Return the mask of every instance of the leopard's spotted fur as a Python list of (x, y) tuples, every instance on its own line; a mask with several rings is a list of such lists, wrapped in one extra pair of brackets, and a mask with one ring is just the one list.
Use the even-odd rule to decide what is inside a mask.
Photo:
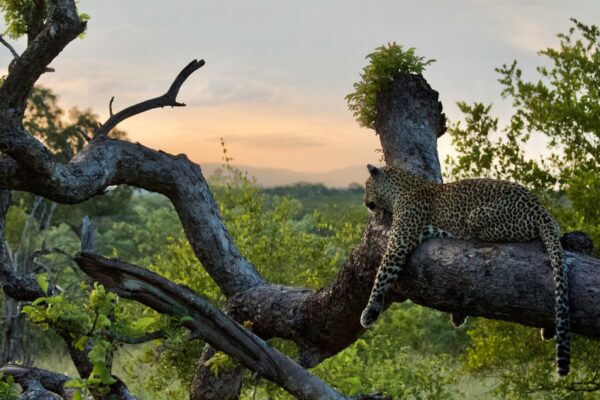
[(470, 179), (447, 184), (432, 183), (400, 167), (387, 167), (377, 168), (369, 165), (370, 176), (366, 183), (365, 205), (372, 210), (383, 209), (392, 213), (393, 217), (389, 241), (375, 280), (369, 301), (361, 316), (361, 324), (367, 328), (375, 322), (383, 308), (384, 295), (397, 278), (410, 252), (423, 240), (430, 237), (446, 236), (464, 239), (478, 239), (488, 241), (525, 241), (537, 238), (542, 240), (548, 253), (554, 274), (555, 286), (556, 352), (557, 372), (564, 377), (569, 371), (569, 338), (570, 334), (568, 284), (563, 252), (559, 239), (559, 229), (557, 224), (534, 195), (520, 185), (511, 182), (487, 179)]

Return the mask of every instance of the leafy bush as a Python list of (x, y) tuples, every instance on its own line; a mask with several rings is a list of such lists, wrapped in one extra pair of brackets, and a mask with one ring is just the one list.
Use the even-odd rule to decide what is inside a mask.
[(353, 113), (358, 123), (362, 126), (373, 129), (376, 116), (376, 101), (378, 93), (387, 88), (398, 74), (405, 73), (421, 74), (427, 66), (435, 61), (434, 59), (425, 60), (425, 58), (415, 54), (415, 48), (411, 48), (404, 50), (403, 46), (394, 42), (376, 48), (374, 52), (367, 55), (366, 58), (370, 61), (361, 74), (361, 80), (353, 85), (355, 91), (346, 96), (349, 108)]

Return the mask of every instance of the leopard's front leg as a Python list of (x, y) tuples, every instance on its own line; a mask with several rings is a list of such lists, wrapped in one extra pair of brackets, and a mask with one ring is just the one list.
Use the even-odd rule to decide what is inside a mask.
[(394, 216), (388, 242), (387, 248), (377, 273), (367, 306), (362, 313), (360, 322), (363, 327), (367, 328), (373, 325), (379, 316), (384, 306), (384, 298), (386, 293), (396, 280), (402, 270), (408, 256), (419, 243), (424, 224), (421, 221), (420, 215), (407, 210), (402, 213), (398, 216)]

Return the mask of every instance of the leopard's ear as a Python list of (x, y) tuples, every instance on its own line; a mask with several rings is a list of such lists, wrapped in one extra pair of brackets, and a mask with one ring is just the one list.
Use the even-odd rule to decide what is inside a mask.
[(381, 173), (380, 169), (370, 164), (367, 164), (367, 169), (368, 169), (371, 176), (376, 177)]

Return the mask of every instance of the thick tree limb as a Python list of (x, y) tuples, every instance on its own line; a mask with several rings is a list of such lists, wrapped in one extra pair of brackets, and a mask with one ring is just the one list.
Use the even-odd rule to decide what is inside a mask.
[(65, 388), (64, 385), (70, 379), (68, 376), (49, 371), (42, 369), (11, 364), (0, 366), (0, 373), (5, 376), (12, 376), (16, 382), (20, 385), (25, 393), (22, 395), (27, 395), (31, 399), (57, 399), (50, 393), (55, 393), (66, 399), (71, 399), (73, 394), (73, 389)]
[(247, 367), (279, 385), (298, 398), (307, 399), (342, 399), (346, 398), (256, 336), (228, 317), (187, 287), (175, 284), (149, 271), (118, 260), (108, 259), (92, 253), (79, 253), (75, 259), (81, 269), (92, 278), (120, 296), (138, 301), (162, 313), (184, 317), (191, 317), (182, 324), (208, 343), (232, 356)]
[(79, 19), (74, 0), (50, 0), (49, 16), (43, 27), (32, 42), (30, 42), (26, 50), (16, 60), (9, 69), (9, 73), (0, 89), (0, 108), (8, 107), (17, 109), (21, 116), (28, 96), (33, 86), (49, 64), (64, 48), (70, 42), (85, 30), (86, 23)]
[(207, 345), (202, 354), (198, 364), (198, 368), (191, 387), (190, 395), (190, 400), (235, 400), (239, 398), (241, 389), (244, 369), (242, 365), (238, 365), (232, 369), (222, 370), (216, 375), (205, 363), (211, 359), (215, 355), (216, 351), (213, 347)]
[(432, 89), (423, 77), (419, 75), (405, 73), (395, 76), (393, 85), (377, 94), (377, 116), (375, 122), (375, 129), (380, 138), (386, 164), (398, 164), (432, 181), (442, 182), (440, 166), (436, 143), (437, 139), (445, 133), (445, 116), (442, 111), (442, 104), (438, 100), (438, 93)]
[(176, 208), (189, 241), (205, 268), (227, 296), (240, 292), (264, 282), (254, 267), (242, 257), (229, 235), (220, 217), (217, 206), (199, 166), (182, 155), (176, 156), (146, 148), (141, 145), (100, 136), (94, 139), (66, 165), (53, 162), (54, 173), (49, 177), (32, 172), (27, 168), (22, 167), (9, 157), (0, 158), (0, 187), (32, 192), (61, 203), (78, 203), (101, 193), (110, 185), (128, 184), (166, 195)]
[[(508, 321), (536, 327), (554, 327), (554, 288), (553, 277), (548, 258), (540, 242), (506, 244), (482, 242), (477, 243), (448, 239), (428, 240), (413, 253), (399, 289), (404, 295), (416, 303), (448, 312), (460, 312), (464, 314)], [(578, 253), (566, 252), (571, 296), (571, 328), (573, 332), (592, 338), (600, 338), (600, 260)]]

